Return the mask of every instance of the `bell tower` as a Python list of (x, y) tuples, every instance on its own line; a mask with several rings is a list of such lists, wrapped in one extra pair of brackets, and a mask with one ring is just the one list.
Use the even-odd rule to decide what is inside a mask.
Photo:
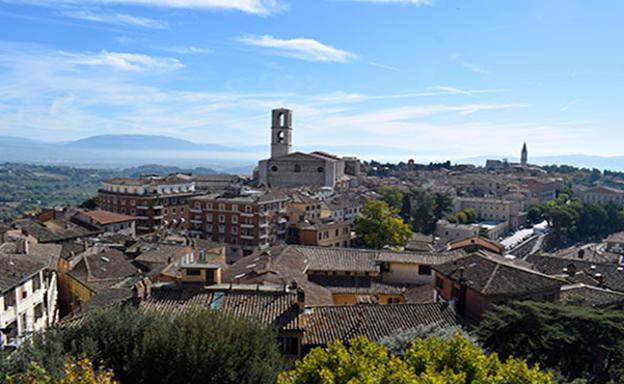
[(292, 111), (288, 109), (272, 109), (271, 144), (271, 158), (281, 157), (290, 154), (292, 145)]

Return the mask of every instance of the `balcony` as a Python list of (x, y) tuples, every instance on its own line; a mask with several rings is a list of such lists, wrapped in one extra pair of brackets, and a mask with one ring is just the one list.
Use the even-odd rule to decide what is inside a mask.
[(191, 214), (192, 213), (201, 214), (202, 212), (202, 210), (201, 209), (197, 209), (193, 208), (194, 209), (190, 209)]
[(137, 204), (136, 209), (143, 210), (148, 210), (149, 208), (148, 206), (142, 205), (138, 205)]
[(240, 216), (245, 217), (253, 217), (254, 215), (254, 213), (252, 212), (242, 212), (241, 211)]
[(241, 223), (240, 226), (242, 228), (246, 228), (253, 229), (255, 227), (254, 224), (245, 223)]
[(160, 204), (161, 205), (156, 205), (152, 208), (155, 210), (159, 210), (164, 208), (164, 205)]
[(242, 239), (249, 240), (253, 240), (254, 238), (254, 236), (252, 235), (240, 235), (241, 240)]
[(200, 224), (203, 222), (200, 220), (193, 219), (189, 220), (191, 224)]

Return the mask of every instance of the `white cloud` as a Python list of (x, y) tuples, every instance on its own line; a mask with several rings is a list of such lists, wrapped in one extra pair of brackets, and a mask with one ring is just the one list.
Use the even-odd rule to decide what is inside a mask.
[(237, 41), (250, 45), (268, 49), (272, 53), (279, 55), (308, 61), (321, 62), (333, 62), (346, 63), (354, 61), (358, 58), (355, 54), (329, 46), (312, 39), (305, 38), (281, 39), (268, 35), (259, 36), (251, 35), (239, 37)]
[(177, 46), (173, 47), (170, 47), (164, 48), (165, 51), (182, 54), (206, 54), (213, 53), (213, 51), (209, 49), (192, 46)]
[(275, 12), (284, 8), (284, 5), (278, 0), (7, 0), (10, 2), (46, 6), (70, 5), (81, 6), (89, 5), (118, 4), (123, 4), (162, 7), (226, 10), (239, 11), (252, 14), (266, 15)]
[(142, 72), (150, 71), (151, 72), (165, 72), (175, 70), (183, 67), (183, 65), (179, 60), (172, 58), (161, 58), (149, 56), (144, 54), (131, 53), (109, 52), (104, 50), (98, 53), (63, 53), (67, 58), (70, 63), (74, 64), (92, 66), (109, 66), (123, 71)]
[(83, 20), (118, 25), (132, 26), (157, 29), (164, 29), (168, 27), (167, 23), (162, 21), (149, 18), (140, 17), (119, 13), (114, 13), (98, 12), (90, 10), (69, 10), (61, 13), (64, 16), (71, 18)]
[[(478, 98), (481, 91), (444, 86), (436, 87), (420, 92), (379, 95), (343, 92), (312, 94), (272, 91), (264, 93), (240, 92), (217, 92), (193, 90), (182, 91), (160, 85), (157, 77), (144, 78), (148, 66), (138, 53), (119, 57), (112, 53), (59, 52), (39, 46), (22, 44), (7, 44), (0, 42), (0, 134), (23, 136), (48, 140), (69, 140), (99, 134), (139, 133), (168, 135), (196, 141), (238, 145), (264, 145), (268, 151), (267, 137), (271, 108), (284, 106), (293, 109), (295, 114), (295, 145), (311, 147), (327, 142), (328, 136), (335, 145), (395, 146), (413, 151), (416, 159), (462, 158), (490, 153), (515, 154), (523, 141), (530, 137), (532, 146), (556, 154), (586, 151), (588, 141), (601, 151), (616, 150), (619, 137), (608, 136), (609, 140), (601, 143), (592, 122), (526, 121), (522, 116), (531, 111), (514, 112), (523, 105), (507, 102), (493, 102), (489, 93), (487, 103)], [(363, 151), (355, 154), (365, 159), (383, 158), (376, 153)], [(245, 161), (252, 163), (264, 154), (250, 153)], [(168, 77), (167, 84), (174, 83), (176, 72)], [(138, 65), (144, 72), (128, 68)]]
[(369, 62), (368, 64), (373, 66), (376, 67), (387, 70), (395, 72), (399, 72), (402, 71), (398, 68), (390, 65), (374, 62)]

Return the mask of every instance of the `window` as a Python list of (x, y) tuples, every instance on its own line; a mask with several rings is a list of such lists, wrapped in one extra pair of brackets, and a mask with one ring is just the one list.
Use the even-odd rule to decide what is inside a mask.
[(444, 279), (440, 277), (436, 277), (436, 286), (441, 289), (445, 288), (444, 287)]
[(389, 297), (387, 301), (388, 304), (399, 304), (401, 302), (400, 298), (396, 297)]
[(234, 212), (238, 212), (238, 205), (234, 204), (233, 206), (232, 204), (232, 211)]
[(238, 227), (233, 227), (232, 226), (231, 231), (233, 235), (237, 235), (238, 233)]
[(431, 266), (427, 265), (419, 265), (419, 275), (431, 275), (432, 269), (431, 271)]
[(223, 225), (219, 225), (219, 232), (220, 234), (224, 234), (225, 232), (225, 226)]
[(12, 289), (3, 294), (4, 306), (4, 310), (7, 310), (15, 305), (15, 291)]
[(42, 318), (44, 313), (43, 312), (43, 305), (44, 304), (40, 303), (35, 306), (34, 311), (35, 321), (36, 321)]
[(322, 167), (318, 167), (317, 170), (317, 172), (321, 173), (324, 172), (324, 168)]
[(22, 287), (21, 292), (21, 299), (26, 299), (28, 297), (28, 293), (26, 287)]
[(219, 215), (219, 223), (224, 223), (225, 221), (225, 216), (223, 215)]
[(237, 224), (238, 222), (238, 216), (233, 216), (232, 215), (231, 220), (233, 224)]
[(213, 220), (213, 215), (211, 214), (207, 214), (206, 217), (206, 221), (208, 222), (212, 222)]
[(281, 354), (294, 356), (298, 355), (299, 349), (299, 342), (298, 338), (294, 337), (288, 337), (279, 337), (278, 340), (279, 347), (282, 353)]
[(278, 167), (274, 165), (274, 166), (271, 167), (271, 171), (276, 172), (278, 171)]
[(301, 171), (301, 166), (299, 164), (295, 164), (294, 168), (294, 172), (296, 173), (300, 173)]
[(225, 204), (222, 203), (218, 205), (218, 210), (220, 211), (224, 211), (225, 209)]
[(41, 284), (40, 275), (38, 274), (32, 278), (32, 288), (33, 292), (36, 292), (39, 288), (40, 290)]
[(199, 202), (195, 202), (194, 205), (195, 209), (201, 209), (201, 203)]
[(206, 227), (206, 232), (210, 232), (209, 233), (213, 232), (213, 225), (211, 224), (207, 224)]
[(201, 272), (199, 269), (187, 269), (186, 272), (187, 275), (190, 276), (200, 276)]
[(245, 206), (245, 212), (247, 213), (251, 213), (252, 211), (252, 207), (248, 205), (249, 206)]

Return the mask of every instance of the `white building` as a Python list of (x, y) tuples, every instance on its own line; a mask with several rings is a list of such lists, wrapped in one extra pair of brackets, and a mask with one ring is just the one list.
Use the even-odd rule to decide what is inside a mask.
[(57, 280), (55, 268), (62, 246), (55, 244), (30, 244), (24, 239), (19, 239), (14, 242), (0, 244), (0, 331), (0, 348), (15, 348), (32, 332), (41, 330), (53, 324), (58, 319), (57, 304)]

